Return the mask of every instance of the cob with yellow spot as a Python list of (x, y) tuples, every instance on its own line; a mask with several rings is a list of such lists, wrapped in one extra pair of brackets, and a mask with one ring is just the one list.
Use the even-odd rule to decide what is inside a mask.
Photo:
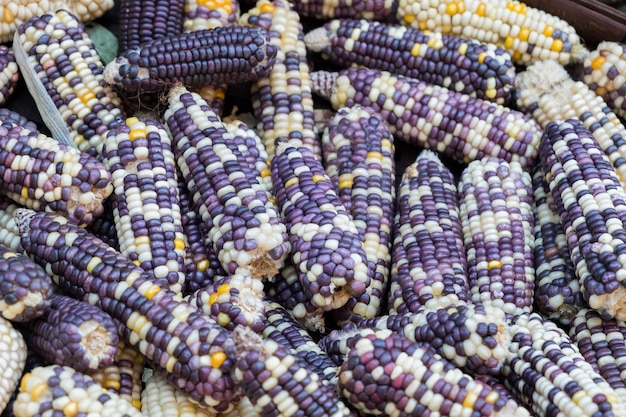
[(623, 118), (626, 116), (626, 102), (624, 98), (626, 89), (626, 44), (621, 42), (607, 41), (602, 41), (597, 46), (584, 60), (583, 75), (582, 80), (590, 89), (603, 98), (609, 107), (618, 115)]

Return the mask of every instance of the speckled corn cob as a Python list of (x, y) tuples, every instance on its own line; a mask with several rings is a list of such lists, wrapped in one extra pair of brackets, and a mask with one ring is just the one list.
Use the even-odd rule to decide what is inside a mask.
[(509, 319), (524, 312), (531, 312), (534, 295), (535, 278), (534, 261), (534, 224), (532, 178), (517, 162), (507, 162), (497, 158), (484, 158), (472, 162), (462, 171), (458, 189), (459, 193), (460, 215), (467, 258), (468, 278), (472, 302), (487, 305), (502, 309)]
[(599, 311), (604, 318), (615, 317), (621, 320), (626, 319), (626, 310), (623, 306), (626, 289), (625, 259), (622, 254), (626, 252), (626, 192), (618, 180), (615, 170), (591, 133), (578, 119), (569, 119), (562, 122), (551, 122), (546, 126), (541, 145), (541, 162), (550, 191), (554, 199), (566, 236), (571, 259), (585, 300), (591, 308)]
[(515, 70), (509, 53), (492, 44), (482, 44), (472, 39), (442, 34), (438, 32), (423, 32), (419, 30), (398, 25), (354, 19), (335, 19), (321, 27), (310, 31), (305, 37), (307, 48), (315, 52), (321, 52), (321, 56), (341, 68), (358, 65), (390, 72), (394, 74), (403, 75), (476, 97), (504, 104), (509, 101), (515, 77)]
[(0, 316), (0, 374), (3, 378), (0, 378), (0, 410), (4, 410), (14, 393), (19, 384), (27, 359), (27, 346), (21, 332), (15, 329), (11, 323)]
[(348, 401), (364, 414), (386, 416), (470, 416), (530, 416), (529, 411), (520, 406), (513, 400), (502, 398), (499, 393), (487, 384), (464, 373), (453, 364), (443, 358), (430, 346), (424, 343), (414, 343), (398, 334), (387, 330), (378, 330), (364, 329), (354, 344), (349, 350), (345, 361), (340, 368), (338, 379), (338, 388)]
[(266, 75), (274, 63), (276, 55), (276, 48), (269, 44), (265, 31), (257, 28), (233, 26), (229, 27), (208, 29), (184, 33), (178, 36), (157, 39), (144, 43), (140, 47), (128, 50), (106, 65), (104, 79), (111, 85), (115, 85), (127, 94), (156, 92), (181, 83), (189, 88), (197, 88), (207, 85), (236, 84), (255, 80)]
[(578, 312), (585, 304), (577, 277), (570, 256), (565, 234), (551, 193), (548, 187), (543, 169), (540, 163), (532, 170), (533, 192), (535, 207), (535, 238), (534, 253), (535, 275), (534, 305), (541, 314), (564, 325), (569, 325)]
[(56, 284), (69, 295), (84, 300), (101, 308), (120, 323), (118, 330), (121, 338), (140, 352), (154, 369), (165, 374), (172, 383), (188, 392), (194, 400), (215, 411), (225, 411), (229, 409), (234, 395), (234, 383), (229, 374), (233, 364), (232, 351), (232, 339), (227, 331), (190, 304), (181, 301), (151, 282), (150, 277), (125, 256), (109, 247), (94, 236), (61, 216), (21, 209), (16, 214), (16, 220), (22, 234), (22, 244), (26, 252), (40, 264), (50, 271)]
[(104, 66), (89, 36), (80, 22), (64, 9), (56, 12), (34, 17), (18, 28), (13, 44), (14, 51), (21, 73), (36, 104), (43, 120), (55, 139), (95, 156), (100, 156), (105, 132), (124, 122), (118, 95), (104, 81)]
[(394, 239), (388, 303), (389, 314), (400, 314), (408, 312), (417, 312), (421, 307), (437, 303), (439, 298), (443, 296), (458, 304), (468, 302), (471, 298), (467, 275), (467, 265), (456, 185), (456, 181), (450, 169), (444, 165), (434, 152), (426, 150), (419, 153), (415, 161), (405, 168), (398, 190), (397, 206), (394, 222)]
[(308, 61), (302, 26), (298, 13), (292, 9), (291, 2), (284, 0), (258, 0), (253, 8), (240, 16), (239, 24), (258, 27), (267, 31), (270, 44), (277, 48), (276, 60), (267, 76), (259, 78), (251, 87), (253, 112), (258, 121), (258, 132), (271, 159), (276, 153), (275, 146), (277, 141), (296, 139), (312, 149), (317, 158), (321, 159), (321, 145), (314, 129), (313, 102)]
[(61, 213), (73, 221), (87, 224), (103, 212), (103, 202), (111, 193), (113, 188), (110, 179), (110, 175), (105, 166), (95, 158), (74, 148), (65, 145), (35, 130), (29, 130), (29, 125), (22, 127), (5, 118), (0, 127), (0, 193), (22, 205), (33, 209)]
[(603, 98), (609, 107), (618, 115), (623, 118), (626, 116), (626, 102), (624, 98), (626, 90), (626, 44), (620, 42), (608, 41), (604, 41), (599, 43), (595, 49), (591, 51), (584, 61), (583, 76), (582, 80), (590, 89)]
[(286, 228), (279, 215), (278, 210), (263, 187), (242, 166), (240, 152), (233, 143), (232, 137), (218, 117), (198, 94), (190, 92), (183, 87), (178, 87), (171, 90), (167, 109), (164, 115), (168, 128), (172, 136), (178, 165), (190, 191), (194, 191), (193, 200), (204, 222), (208, 227), (208, 239), (212, 242), (225, 271), (230, 274), (245, 270), (255, 278), (268, 278), (275, 275), (282, 266), (290, 250)]
[(5, 45), (0, 45), (0, 105), (5, 105), (12, 94), (20, 78), (18, 64), (11, 48)]
[(171, 137), (157, 119), (131, 117), (126, 119), (125, 125), (118, 126), (107, 133), (103, 149), (103, 161), (110, 170), (114, 191), (110, 199), (121, 252), (143, 269), (153, 276), (153, 282), (176, 294), (182, 294), (185, 276), (185, 246), (179, 200), (177, 172)]
[(348, 18), (361, 18), (374, 21), (383, 21), (393, 19), (393, 11), (398, 0), (359, 0), (355, 1), (351, 0), (303, 0), (294, 2), (294, 8), (301, 16), (314, 17), (319, 19)]
[(160, 38), (179, 35), (183, 30), (185, 0), (120, 0), (119, 4), (118, 33), (118, 55), (128, 50), (137, 48), (143, 43)]
[(434, 150), (459, 162), (466, 163), (488, 156), (496, 156), (508, 161), (517, 160), (525, 167), (532, 166), (537, 154), (541, 131), (537, 123), (522, 113), (485, 100), (479, 99), (407, 77), (393, 75), (385, 71), (357, 67), (342, 70), (337, 73), (318, 71), (312, 73), (314, 91), (330, 99), (332, 106), (336, 109), (357, 104), (371, 108), (380, 113), (387, 122), (396, 139), (424, 148)]
[(21, 324), (20, 328), (25, 329), (24, 336), (28, 344), (39, 353), (47, 362), (65, 366), (70, 366), (79, 372), (89, 373), (112, 364), (117, 354), (119, 340), (116, 323), (111, 316), (97, 307), (61, 294), (53, 294), (50, 307), (42, 316)]
[(8, 249), (18, 253), (24, 252), (20, 242), (20, 234), (14, 219), (14, 214), (15, 210), (23, 206), (17, 204), (6, 197), (0, 195), (0, 244)]
[(16, 416), (29, 417), (48, 415), (95, 415), (111, 417), (142, 417), (142, 413), (129, 402), (113, 393), (106, 391), (88, 375), (82, 374), (67, 366), (49, 365), (36, 367), (23, 376), (20, 385), (20, 391), (14, 404), (14, 409)]
[(583, 416), (626, 416), (626, 408), (619, 400), (615, 392), (601, 376), (594, 371), (590, 363), (586, 361), (564, 331), (553, 322), (536, 313), (524, 313), (516, 318), (509, 328), (511, 340), (510, 350), (512, 354), (507, 359), (502, 369), (505, 385), (539, 416), (551, 417), (564, 416), (572, 417)]
[(45, 314), (51, 308), (54, 286), (51, 278), (43, 268), (31, 260), (27, 256), (0, 245), (0, 315), (6, 319), (15, 322), (23, 322), (32, 320)]
[(331, 385), (323, 383), (318, 374), (311, 369), (301, 358), (291, 353), (291, 349), (285, 347), (270, 339), (266, 339), (244, 327), (238, 327), (232, 332), (238, 354), (233, 375), (247, 397), (261, 415), (286, 417), (304, 415), (309, 416), (330, 417), (347, 416), (351, 414), (350, 410), (337, 395)]

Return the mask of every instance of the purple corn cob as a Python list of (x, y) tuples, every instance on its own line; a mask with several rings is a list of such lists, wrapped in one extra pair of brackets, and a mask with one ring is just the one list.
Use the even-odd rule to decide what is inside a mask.
[(399, 186), (396, 214), (394, 221), (394, 239), (388, 303), (389, 314), (399, 314), (417, 311), (423, 306), (438, 302), (439, 297), (445, 296), (453, 303), (466, 303), (471, 299), (467, 275), (467, 266), (456, 185), (452, 172), (445, 166), (433, 151), (424, 150), (419, 153), (415, 162), (406, 167)]
[(391, 20), (395, 19), (394, 12), (397, 4), (397, 0), (360, 0), (356, 1), (348, 0), (304, 0), (294, 2), (294, 8), (301, 16), (314, 17), (320, 19), (349, 18), (360, 18), (372, 21), (382, 21)]
[(4, 45), (0, 45), (0, 105), (5, 105), (12, 94), (20, 78), (19, 70), (17, 62), (12, 50), (11, 47)]

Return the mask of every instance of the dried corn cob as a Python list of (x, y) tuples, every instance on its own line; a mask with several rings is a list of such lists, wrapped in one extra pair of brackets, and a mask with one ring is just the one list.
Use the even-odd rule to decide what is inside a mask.
[(51, 273), (56, 284), (70, 295), (96, 305), (120, 322), (119, 335), (131, 346), (139, 350), (153, 368), (165, 374), (172, 383), (188, 392), (194, 400), (215, 411), (225, 411), (229, 409), (234, 395), (234, 383), (229, 373), (233, 365), (232, 352), (232, 339), (227, 331), (188, 303), (182, 302), (152, 283), (148, 275), (125, 256), (109, 247), (90, 233), (61, 216), (22, 209), (16, 212), (16, 220), (22, 234), (22, 244), (26, 252)]
[(5, 45), (0, 45), (0, 105), (4, 105), (12, 94), (20, 78), (18, 64), (11, 48)]
[(18, 386), (26, 363), (27, 355), (27, 346), (21, 332), (17, 331), (10, 322), (0, 316), (0, 375), (3, 375), (0, 379), (0, 410), (4, 410), (11, 398), (15, 390)]
[(52, 13), (34, 17), (17, 29), (13, 44), (14, 52), (22, 75), (36, 103), (43, 120), (55, 139), (95, 156), (100, 156), (105, 132), (123, 122), (121, 102), (116, 94), (104, 81), (104, 66), (89, 36), (77, 18), (63, 9)]
[(233, 143), (231, 135), (220, 120), (199, 95), (190, 92), (182, 86), (171, 89), (167, 109), (164, 116), (173, 139), (174, 149), (178, 164), (190, 191), (194, 191), (193, 199), (203, 221), (208, 227), (208, 238), (213, 244), (224, 270), (230, 274), (245, 270), (255, 278), (267, 278), (275, 275), (282, 266), (290, 250), (286, 229), (275, 206), (262, 186), (242, 166), (240, 152)]
[(608, 41), (604, 41), (599, 43), (595, 49), (591, 51), (584, 61), (583, 76), (582, 80), (593, 91), (598, 95), (602, 97), (609, 107), (618, 115), (623, 118), (626, 116), (626, 102), (624, 99), (626, 89), (625, 84), (626, 70), (624, 61), (626, 58), (626, 44), (618, 42)]
[(19, 253), (23, 252), (20, 241), (20, 234), (14, 219), (14, 214), (15, 210), (23, 206), (16, 204), (11, 200), (5, 197), (0, 195), (0, 245), (5, 247), (10, 250)]
[(240, 16), (239, 24), (261, 28), (267, 31), (270, 45), (276, 46), (277, 51), (276, 60), (267, 76), (261, 77), (252, 85), (251, 90), (253, 111), (258, 121), (257, 128), (271, 159), (276, 153), (275, 148), (276, 142), (296, 139), (312, 149), (317, 158), (321, 160), (321, 145), (314, 129), (313, 102), (308, 61), (302, 26), (298, 13), (292, 9), (291, 2), (284, 0), (258, 0), (253, 8)]
[(579, 119), (591, 132), (609, 158), (618, 174), (621, 183), (626, 187), (626, 128), (617, 116), (600, 97), (581, 81), (574, 81), (564, 67), (553, 61), (544, 61), (533, 64), (518, 74), (515, 92), (517, 107), (533, 117), (544, 129), (548, 123), (553, 121), (557, 122), (571, 118)]
[(405, 168), (398, 190), (397, 207), (394, 222), (394, 241), (388, 301), (389, 314), (399, 314), (418, 311), (422, 306), (428, 306), (443, 296), (458, 304), (468, 302), (471, 298), (467, 275), (467, 266), (457, 191), (453, 174), (432, 151), (424, 150), (419, 153), (415, 161)]
[(314, 17), (320, 19), (347, 18), (360, 18), (375, 21), (383, 21), (393, 19), (393, 11), (397, 4), (397, 0), (362, 0), (358, 1), (346, 0), (301, 0), (293, 3), (295, 9), (301, 16)]
[(626, 296), (626, 278), (622, 253), (626, 252), (626, 216), (621, 213), (626, 207), (626, 191), (620, 184), (615, 170), (591, 133), (579, 119), (569, 119), (562, 122), (551, 122), (546, 126), (541, 145), (541, 163), (564, 229), (571, 259), (585, 300), (592, 309), (597, 309), (604, 318), (614, 317), (621, 320), (626, 318), (626, 311), (623, 307), (623, 301)]
[(129, 117), (124, 124), (107, 132), (102, 154), (104, 163), (110, 170), (114, 191), (110, 199), (121, 252), (143, 269), (153, 276), (153, 282), (174, 294), (181, 294), (184, 283), (185, 257), (184, 236), (179, 201), (177, 171), (171, 140), (168, 133), (158, 120), (148, 118)]
[(26, 322), (42, 316), (51, 308), (54, 286), (51, 278), (44, 269), (24, 255), (0, 245), (0, 315), (6, 319), (15, 322)]
[(110, 175), (105, 166), (93, 157), (60, 143), (36, 130), (29, 130), (30, 123), (23, 127), (5, 119), (0, 127), (0, 179), (0, 193), (22, 205), (37, 210), (43, 210), (62, 213), (71, 220), (87, 224), (104, 211), (103, 202), (111, 193), (113, 188), (110, 181)]
[(539, 416), (553, 417), (562, 416), (626, 416), (626, 409), (610, 386), (592, 367), (583, 357), (564, 331), (551, 321), (536, 313), (524, 313), (517, 317), (508, 329), (511, 338), (510, 355), (505, 362), (502, 369), (505, 385), (535, 412)]
[(24, 335), (26, 342), (42, 356), (47, 362), (65, 366), (70, 366), (79, 372), (90, 373), (113, 363), (117, 353), (119, 339), (117, 331), (117, 324), (111, 316), (97, 307), (61, 294), (54, 294), (51, 298), (50, 308), (42, 316), (21, 324), (19, 328), (24, 329)]
[(67, 366), (50, 365), (36, 367), (24, 376), (20, 384), (20, 391), (14, 404), (14, 409), (16, 416), (29, 417), (48, 415), (94, 415), (112, 417), (142, 417), (142, 413), (129, 402), (113, 393), (106, 391), (88, 375), (82, 374)]
[(358, 65), (390, 72), (394, 74), (403, 75), (479, 98), (505, 105), (510, 99), (515, 77), (515, 70), (509, 53), (492, 44), (483, 44), (471, 39), (434, 32), (423, 32), (419, 30), (398, 25), (352, 19), (335, 19), (321, 27), (310, 31), (305, 37), (307, 48), (315, 52), (321, 52), (321, 56), (341, 68)]
[(414, 343), (392, 331), (364, 329), (349, 350), (345, 361), (340, 368), (338, 379), (338, 388), (350, 403), (363, 413), (368, 415), (421, 416), (459, 416), (463, 415), (482, 416), (530, 416), (529, 411), (510, 399), (503, 398), (499, 392), (480, 380), (474, 378), (458, 369), (455, 365), (438, 355), (432, 346), (425, 343)]
[(497, 158), (488, 157), (470, 163), (462, 172), (458, 188), (459, 193), (460, 215), (467, 258), (468, 278), (472, 302), (503, 309), (508, 319), (525, 312), (531, 312), (534, 295), (535, 278), (534, 261), (534, 224), (532, 178), (517, 162), (507, 162)]
[(535, 239), (534, 252), (535, 276), (534, 305), (541, 314), (564, 325), (569, 325), (578, 312), (585, 304), (577, 277), (570, 256), (565, 234), (551, 193), (548, 187), (543, 169), (540, 163), (532, 171), (533, 193), (535, 205)]
[(541, 131), (536, 122), (520, 112), (483, 100), (478, 99), (404, 76), (395, 76), (385, 71), (362, 68), (349, 68), (336, 73), (317, 71), (312, 73), (314, 91), (330, 99), (332, 106), (336, 109), (357, 104), (371, 108), (380, 113), (387, 122), (396, 139), (427, 149), (431, 149), (460, 162), (465, 163), (488, 156), (496, 156), (508, 161), (517, 160), (525, 167), (532, 166), (537, 154)]

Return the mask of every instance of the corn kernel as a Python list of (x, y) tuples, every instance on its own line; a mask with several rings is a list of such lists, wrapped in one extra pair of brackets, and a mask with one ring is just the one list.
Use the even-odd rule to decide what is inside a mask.
[(512, 37), (510, 36), (505, 37), (504, 46), (507, 49), (511, 49), (514, 45), (515, 39)]
[(323, 181), (327, 178), (323, 175), (314, 175), (313, 174), (312, 179), (315, 183), (322, 181)]
[(134, 129), (130, 131), (129, 135), (129, 139), (132, 141), (133, 141), (140, 138), (145, 138), (146, 136), (146, 131), (143, 129)]
[(199, 261), (196, 265), (196, 269), (200, 272), (204, 272), (208, 269), (209, 265), (209, 261), (207, 260), (201, 260), (203, 261)]
[(605, 56), (599, 55), (596, 58), (595, 57), (591, 63), (591, 66), (593, 70), (599, 70), (603, 66), (606, 61), (607, 60)]
[(210, 357), (211, 361), (211, 365), (216, 368), (222, 365), (222, 364), (227, 358), (227, 357), (225, 353), (220, 351), (220, 352), (213, 353)]
[(218, 295), (222, 295), (228, 293), (230, 290), (230, 285), (226, 283), (224, 283), (217, 287), (217, 293)]
[(562, 51), (563, 47), (563, 42), (559, 39), (554, 39), (550, 49), (555, 52), (559, 52)]
[(174, 241), (175, 249), (179, 250), (183, 250), (185, 248), (185, 244), (183, 239), (179, 238), (175, 238)]
[(528, 40), (530, 33), (530, 29), (526, 27), (521, 27), (518, 36), (519, 39), (524, 42)]
[(15, 16), (9, 7), (5, 6), (3, 12), (2, 22), (6, 24), (9, 23), (13, 23), (15, 19)]
[(462, 404), (463, 407), (472, 409), (477, 399), (477, 395), (473, 392), (472, 391), (468, 391), (466, 396)]
[(144, 295), (149, 299), (152, 299), (161, 289), (160, 287), (156, 285), (152, 285), (146, 292)]
[(547, 37), (551, 37), (552, 36), (554, 31), (554, 27), (553, 26), (548, 24), (549, 25), (546, 25), (543, 31), (543, 35)]
[(294, 185), (299, 183), (299, 181), (298, 177), (293, 177), (285, 182), (284, 187), (287, 188), (288, 188)]
[(446, 14), (451, 15), (457, 14), (458, 12), (458, 8), (456, 3), (449, 3), (446, 7)]
[(260, 12), (263, 13), (268, 13), (273, 14), (275, 10), (275, 6), (273, 4), (269, 3), (263, 3), (259, 8)]
[(71, 417), (75, 416), (79, 412), (78, 405), (75, 401), (69, 401), (63, 408), (63, 412), (64, 416)]
[(479, 3), (477, 8), (476, 10), (476, 14), (481, 17), (485, 17), (486, 15), (486, 7), (485, 3), (481, 3), (483, 2)]
[(490, 270), (493, 269), (497, 269), (502, 267), (502, 262), (498, 260), (491, 260), (490, 262), (489, 260), (488, 267), (486, 267)]
[(41, 383), (39, 384), (29, 391), (31, 399), (34, 401), (38, 401), (43, 394), (48, 390), (48, 386), (45, 384)]

